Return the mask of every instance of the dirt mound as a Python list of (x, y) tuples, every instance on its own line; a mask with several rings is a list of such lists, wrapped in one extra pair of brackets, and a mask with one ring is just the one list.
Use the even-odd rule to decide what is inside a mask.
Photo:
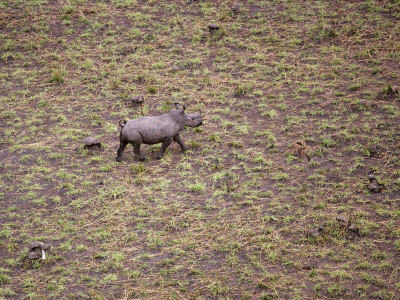
[(303, 140), (296, 140), (289, 151), (289, 153), (290, 153), (299, 157), (304, 157), (308, 159), (312, 156), (312, 154), (319, 150), (320, 147), (318, 146), (310, 146)]

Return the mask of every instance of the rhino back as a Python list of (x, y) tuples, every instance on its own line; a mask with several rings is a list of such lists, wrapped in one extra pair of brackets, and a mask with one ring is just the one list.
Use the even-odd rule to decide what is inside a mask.
[(128, 140), (133, 141), (138, 139), (142, 139), (142, 142), (146, 144), (154, 144), (159, 143), (168, 138), (170, 138), (177, 134), (180, 128), (176, 121), (168, 114), (166, 114), (156, 117), (152, 117), (148, 116), (128, 121), (124, 127), (122, 133)]

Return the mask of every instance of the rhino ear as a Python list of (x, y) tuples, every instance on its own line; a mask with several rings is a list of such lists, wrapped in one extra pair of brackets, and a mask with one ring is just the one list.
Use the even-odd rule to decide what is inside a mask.
[(185, 111), (185, 107), (186, 109), (185, 105), (181, 106), (184, 108), (181, 110)]
[(178, 110), (179, 110), (179, 105), (180, 107), (179, 103), (174, 103), (175, 108)]

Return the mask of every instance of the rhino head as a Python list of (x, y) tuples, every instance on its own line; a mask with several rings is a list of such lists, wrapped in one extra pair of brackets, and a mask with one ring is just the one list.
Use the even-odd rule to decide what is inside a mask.
[(193, 127), (197, 127), (203, 124), (202, 123), (201, 111), (198, 113), (193, 113), (189, 114), (185, 112), (185, 107), (183, 104), (182, 108), (179, 103), (174, 103), (175, 108), (179, 111), (180, 114), (180, 118), (182, 118), (182, 123), (184, 126)]

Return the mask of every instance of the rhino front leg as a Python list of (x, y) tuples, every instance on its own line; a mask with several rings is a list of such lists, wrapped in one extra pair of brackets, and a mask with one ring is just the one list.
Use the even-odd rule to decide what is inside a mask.
[(157, 156), (158, 159), (161, 159), (163, 156), (163, 154), (168, 147), (172, 142), (172, 138), (171, 138), (164, 140), (161, 147), (159, 154)]
[(145, 157), (141, 152), (140, 148), (141, 144), (139, 143), (133, 143), (134, 153), (138, 156), (141, 161), (143, 161), (146, 159), (146, 155)]
[(183, 142), (183, 141), (179, 135), (180, 134), (176, 134), (173, 138), (173, 140), (179, 144), (182, 150), (183, 151), (189, 150), (188, 149), (188, 148)]
[(121, 141), (120, 144), (120, 146), (117, 152), (117, 156), (116, 161), (121, 162), (122, 160), (122, 155), (126, 146), (128, 143), (129, 142)]

